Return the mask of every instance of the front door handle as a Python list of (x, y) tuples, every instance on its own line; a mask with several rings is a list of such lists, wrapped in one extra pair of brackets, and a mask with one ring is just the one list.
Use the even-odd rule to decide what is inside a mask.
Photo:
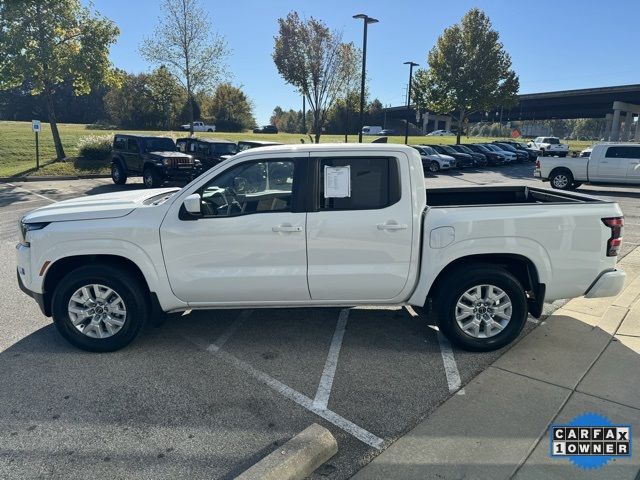
[(281, 224), (272, 227), (272, 231), (275, 232), (299, 232), (303, 231), (303, 227), (301, 226), (294, 226), (290, 224)]
[(380, 230), (404, 230), (408, 229), (408, 225), (406, 224), (399, 224), (395, 222), (385, 222), (387, 223), (383, 223), (377, 224), (377, 229)]

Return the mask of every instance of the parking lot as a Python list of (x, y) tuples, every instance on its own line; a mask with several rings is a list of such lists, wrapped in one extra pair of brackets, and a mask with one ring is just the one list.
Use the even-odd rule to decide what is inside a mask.
[[(0, 267), (0, 286), (3, 292), (0, 311), (0, 372), (4, 385), (0, 392), (0, 478), (232, 478), (315, 421), (330, 429), (338, 441), (339, 453), (313, 475), (317, 478), (347, 478), (451, 395), (464, 395), (464, 385), (502, 353), (476, 354), (453, 349), (437, 330), (406, 308), (224, 310), (172, 315), (159, 327), (149, 326), (131, 346), (111, 354), (91, 354), (73, 348), (58, 336), (50, 320), (42, 316), (35, 303), (19, 291), (16, 283), (14, 253), (18, 220), (26, 211), (66, 198), (118, 190), (108, 179), (0, 184), (0, 252), (5, 260)], [(427, 186), (510, 183), (542, 186), (532, 175), (532, 164), (448, 172), (424, 179)], [(622, 255), (640, 243), (639, 191), (633, 187), (585, 187), (579, 191), (619, 201), (627, 219)], [(141, 188), (141, 184), (126, 184), (124, 189)], [(524, 334), (537, 324), (531, 319)]]

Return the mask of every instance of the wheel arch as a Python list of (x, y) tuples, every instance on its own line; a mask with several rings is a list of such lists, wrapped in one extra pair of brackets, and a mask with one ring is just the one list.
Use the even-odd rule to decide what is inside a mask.
[(150, 286), (145, 276), (140, 268), (135, 262), (128, 258), (119, 255), (103, 254), (86, 254), (82, 255), (75, 255), (61, 258), (52, 263), (47, 269), (43, 282), (44, 312), (46, 316), (51, 316), (51, 304), (53, 292), (60, 281), (67, 273), (81, 266), (96, 264), (105, 264), (113, 267), (125, 269), (133, 275), (147, 292), (150, 292)]
[(527, 301), (529, 312), (536, 318), (542, 314), (542, 308), (544, 301), (546, 286), (541, 280), (538, 269), (532, 260), (523, 255), (512, 253), (490, 253), (486, 254), (473, 254), (458, 258), (447, 264), (436, 276), (430, 287), (426, 296), (425, 306), (429, 306), (431, 300), (445, 277), (452, 272), (456, 270), (468, 269), (475, 265), (492, 267), (500, 266), (515, 276), (522, 285), (527, 295)]

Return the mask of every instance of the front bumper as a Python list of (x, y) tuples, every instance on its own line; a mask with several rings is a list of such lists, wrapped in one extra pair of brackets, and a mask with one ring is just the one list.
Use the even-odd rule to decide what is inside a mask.
[(25, 286), (22, 280), (20, 273), (18, 269), (16, 269), (16, 273), (19, 287), (21, 291), (35, 300), (43, 314), (46, 316), (51, 316), (50, 312), (49, 312), (45, 305), (44, 296), (43, 294), (37, 293), (30, 290)]
[(601, 273), (584, 295), (587, 298), (595, 298), (616, 296), (623, 290), (626, 274), (624, 271), (615, 269), (613, 270), (609, 270)]

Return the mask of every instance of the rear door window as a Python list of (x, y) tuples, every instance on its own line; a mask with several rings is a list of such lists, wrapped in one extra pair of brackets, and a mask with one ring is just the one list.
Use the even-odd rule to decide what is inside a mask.
[(605, 154), (605, 158), (613, 158), (636, 159), (640, 159), (640, 146), (637, 147), (633, 146), (613, 146), (608, 148)]
[[(356, 158), (324, 158), (320, 163), (319, 210), (365, 210), (385, 208), (399, 201), (401, 196), (398, 164), (396, 158), (384, 157), (360, 157)], [(336, 197), (325, 191), (326, 175), (342, 170), (349, 174), (349, 187), (346, 196)]]

